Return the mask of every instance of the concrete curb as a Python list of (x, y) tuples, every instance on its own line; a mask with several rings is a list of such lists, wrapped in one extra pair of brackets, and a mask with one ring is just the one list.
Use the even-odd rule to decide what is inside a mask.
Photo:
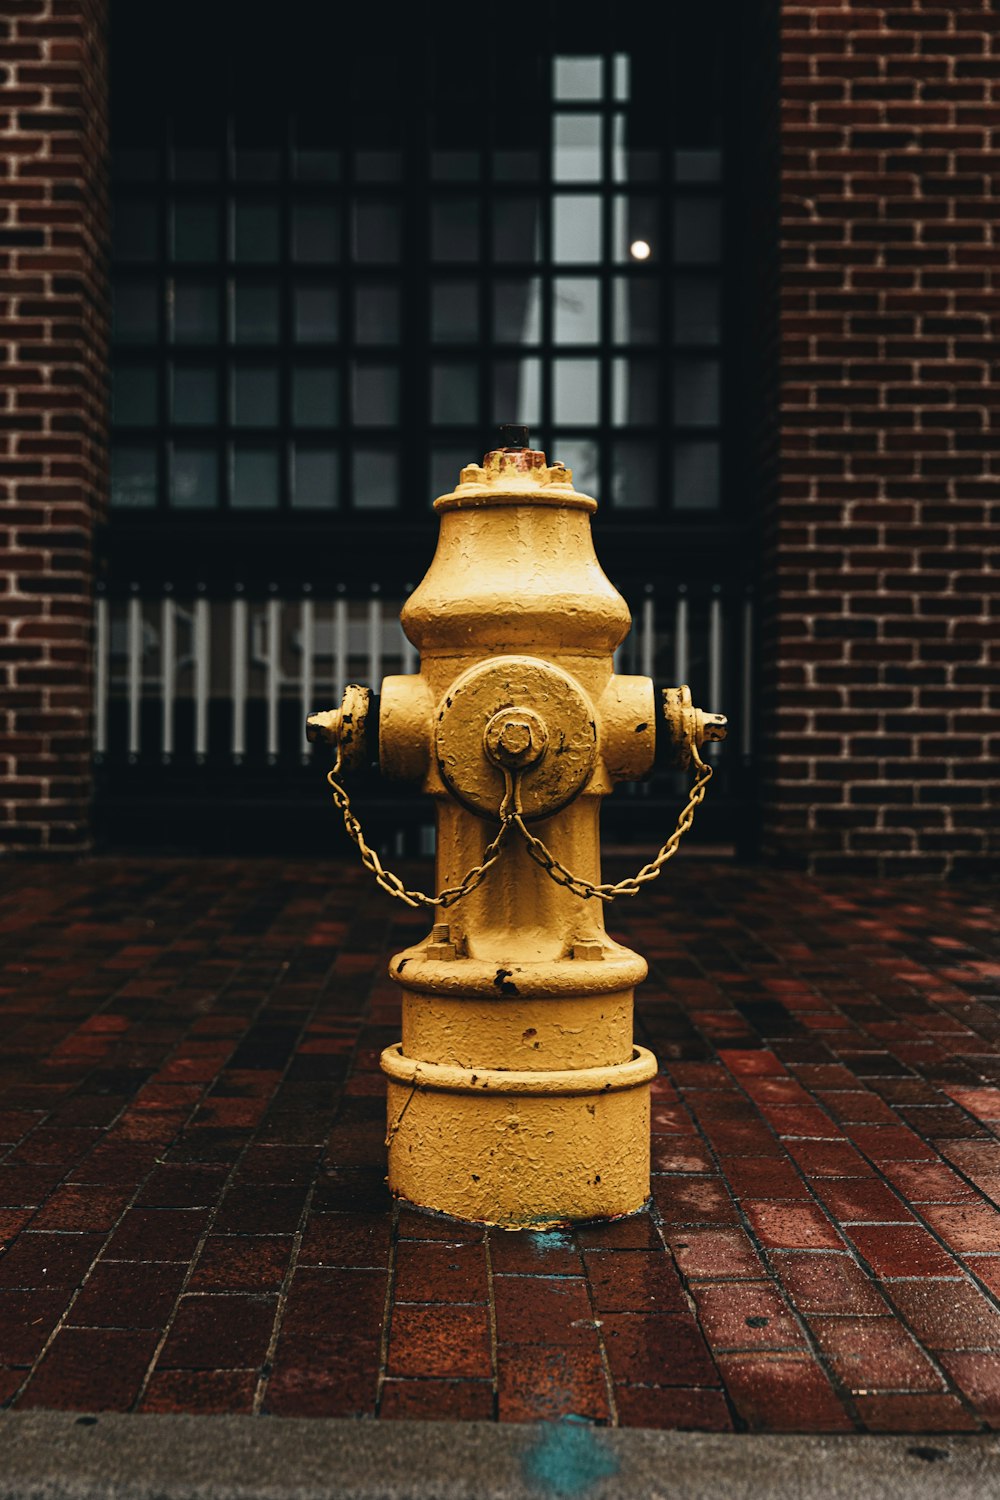
[(813, 1495), (828, 1500), (969, 1500), (1000, 1491), (1000, 1435), (919, 1437), (723, 1435), (598, 1428), (581, 1423), (515, 1425), (280, 1419), (241, 1416), (77, 1415), (69, 1412), (0, 1413), (0, 1500), (356, 1500), (612, 1500), (719, 1500), (802, 1500)]

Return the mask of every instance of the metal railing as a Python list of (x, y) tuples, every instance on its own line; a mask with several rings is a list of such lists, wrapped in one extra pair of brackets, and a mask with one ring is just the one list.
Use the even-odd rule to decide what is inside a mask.
[[(103, 761), (122, 765), (157, 757), (163, 765), (182, 760), (198, 765), (209, 758), (272, 765), (291, 757), (312, 758), (304, 736), (305, 717), (319, 707), (338, 704), (346, 682), (357, 680), (377, 686), (384, 675), (417, 670), (418, 653), (402, 633), (398, 618), (402, 601), (373, 590), (364, 598), (349, 597), (344, 588), (325, 595), (307, 585), (293, 598), (272, 586), (265, 596), (251, 597), (237, 584), (228, 598), (210, 597), (204, 588), (179, 596), (167, 581), (160, 588), (133, 585), (123, 594), (100, 593), (97, 601), (95, 753)], [(697, 703), (728, 711), (735, 724), (726, 754), (751, 759), (753, 601), (749, 593), (731, 585), (646, 584), (632, 590), (633, 630), (616, 655), (616, 669), (674, 683), (690, 682)]]

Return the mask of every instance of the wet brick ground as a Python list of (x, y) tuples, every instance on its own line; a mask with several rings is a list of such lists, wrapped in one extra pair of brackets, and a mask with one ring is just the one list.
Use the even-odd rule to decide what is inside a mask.
[(8, 865), (0, 874), (3, 1022), (0, 1080), (0, 1400), (22, 1410), (32, 1407), (520, 1421), (573, 1415), (596, 1422), (715, 1430), (960, 1432), (1000, 1426), (1000, 986), (987, 951), (997, 910), (982, 890), (821, 880), (703, 863), (687, 857), (636, 902), (613, 909), (611, 931), (650, 957), (651, 977), (641, 992), (637, 1033), (662, 1059), (653, 1115), (653, 1210), (618, 1224), (538, 1234), (489, 1233), (392, 1206), (384, 1186), (382, 1046), (397, 1037), (397, 1004), (384, 959), (427, 925), (383, 896), (353, 864), (140, 860)]

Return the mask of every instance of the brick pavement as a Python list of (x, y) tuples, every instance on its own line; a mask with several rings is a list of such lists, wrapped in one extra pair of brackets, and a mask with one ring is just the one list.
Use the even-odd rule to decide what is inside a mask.
[(600, 1423), (713, 1430), (960, 1432), (1000, 1426), (1000, 972), (987, 953), (997, 909), (980, 889), (800, 877), (686, 859), (638, 901), (612, 910), (610, 928), (649, 957), (652, 975), (639, 996), (638, 1034), (662, 1059), (653, 1113), (653, 1208), (631, 1220), (541, 1233), (489, 1232), (393, 1206), (384, 1185), (382, 1046), (398, 1036), (398, 1003), (383, 960), (422, 931), (425, 919), (390, 904), (350, 862), (103, 860), (76, 865), (8, 864), (0, 873), (3, 1029), (0, 1081), (0, 1400), (17, 1408), (520, 1420), (574, 1416)]

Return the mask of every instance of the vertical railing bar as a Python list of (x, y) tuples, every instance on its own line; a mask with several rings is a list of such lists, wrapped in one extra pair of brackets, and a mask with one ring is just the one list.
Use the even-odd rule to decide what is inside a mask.
[(109, 653), (110, 649), (109, 604), (106, 596), (102, 594), (97, 600), (95, 653), (95, 754), (104, 755), (107, 750), (107, 725), (109, 686)]
[(303, 761), (309, 761), (310, 755), (305, 737), (305, 724), (309, 714), (313, 711), (314, 677), (315, 624), (313, 601), (311, 597), (303, 597), (301, 604), (301, 730), (302, 740), (300, 746)]
[[(716, 584), (713, 588), (709, 608), (708, 677), (708, 709), (712, 712), (718, 712), (722, 697), (723, 611), (720, 585)], [(720, 752), (720, 745), (711, 741), (706, 747), (710, 758), (717, 758)]]
[(208, 754), (208, 716), (210, 681), (210, 634), (209, 601), (201, 595), (194, 602), (193, 640), (195, 701), (194, 750), (196, 757), (203, 758)]
[(655, 602), (652, 584), (647, 584), (642, 606), (641, 647), (641, 661), (640, 674), (651, 679), (654, 675), (655, 641)]
[(128, 753), (130, 757), (138, 756), (140, 749), (140, 720), (142, 677), (142, 605), (137, 593), (133, 593), (128, 601), (127, 614), (127, 684), (128, 706)]
[(267, 748), (268, 759), (276, 759), (279, 751), (278, 724), (278, 715), (280, 691), (280, 645), (281, 601), (272, 596), (267, 603)]
[(675, 680), (678, 686), (687, 682), (689, 655), (688, 644), (688, 602), (685, 586), (680, 585), (675, 610)]
[(348, 606), (346, 598), (338, 597), (334, 605), (334, 675), (333, 690), (335, 703), (339, 704), (346, 684), (348, 652)]
[(742, 756), (749, 761), (752, 754), (752, 730), (753, 632), (754, 628), (753, 601), (748, 595), (743, 604), (742, 679), (740, 741)]
[(382, 601), (376, 595), (369, 599), (367, 610), (368, 662), (368, 685), (374, 692), (378, 691), (382, 675), (382, 636), (383, 614)]
[(245, 598), (235, 597), (231, 605), (231, 698), (232, 706), (231, 751), (234, 760), (241, 760), (245, 753), (246, 745), (246, 704), (248, 692), (247, 607)]
[(161, 737), (161, 749), (164, 760), (172, 757), (174, 746), (174, 708), (176, 692), (176, 625), (175, 602), (172, 596), (167, 592), (161, 602), (161, 704), (162, 714)]

